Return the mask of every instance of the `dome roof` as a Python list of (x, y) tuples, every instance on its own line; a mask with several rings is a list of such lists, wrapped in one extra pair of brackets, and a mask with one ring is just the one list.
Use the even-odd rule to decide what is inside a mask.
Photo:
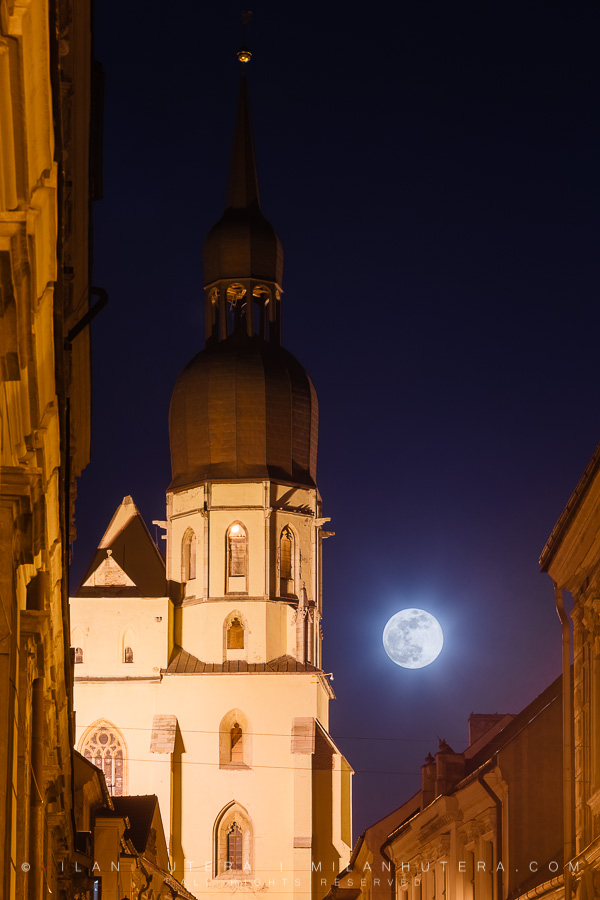
[(241, 208), (230, 207), (207, 235), (204, 246), (204, 280), (207, 285), (222, 279), (239, 279), (250, 278), (282, 284), (283, 252), (280, 240), (273, 227), (264, 216), (257, 203), (249, 207)]
[(259, 338), (237, 333), (226, 340), (205, 349), (195, 356), (179, 376), (172, 395), (169, 418), (172, 468), (171, 490), (178, 490), (209, 479), (252, 478), (272, 478), (315, 486), (318, 433), (318, 404), (315, 389), (308, 375), (293, 355), (279, 346)]

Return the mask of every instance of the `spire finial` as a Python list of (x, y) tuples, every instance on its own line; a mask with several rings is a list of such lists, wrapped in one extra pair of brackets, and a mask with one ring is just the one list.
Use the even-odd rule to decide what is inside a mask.
[(249, 110), (246, 78), (242, 77), (241, 81), (239, 102), (234, 137), (232, 158), (227, 197), (227, 207), (238, 208), (247, 208), (255, 205), (260, 208), (259, 193), (251, 122)]
[(242, 31), (242, 47), (238, 50), (237, 55), (238, 60), (243, 64), (247, 64), (252, 58), (252, 51), (248, 48), (247, 31), (248, 25), (252, 19), (253, 15), (252, 10), (246, 10), (241, 13)]

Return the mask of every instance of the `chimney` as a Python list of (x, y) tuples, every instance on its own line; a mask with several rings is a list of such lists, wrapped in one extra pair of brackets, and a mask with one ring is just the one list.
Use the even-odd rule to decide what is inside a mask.
[(436, 774), (435, 791), (436, 795), (449, 793), (464, 775), (465, 769), (465, 762), (463, 753), (455, 753), (445, 740), (440, 739), (438, 751), (435, 758), (436, 764)]
[(435, 799), (436, 793), (435, 789), (436, 773), (436, 761), (430, 752), (421, 768), (422, 779), (421, 798), (421, 808), (424, 809)]
[(506, 714), (478, 714), (472, 713), (469, 717), (468, 721), (469, 729), (469, 747), (477, 741), (496, 725), (498, 722), (504, 718)]

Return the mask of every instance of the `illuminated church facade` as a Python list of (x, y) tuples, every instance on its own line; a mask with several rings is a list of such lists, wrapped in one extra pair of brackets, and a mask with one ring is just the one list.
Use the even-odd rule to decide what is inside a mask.
[(174, 872), (197, 897), (249, 889), (296, 896), (325, 896), (331, 873), (346, 865), (351, 845), (351, 769), (328, 733), (328, 707), (334, 693), (321, 665), (321, 551), (325, 525), (316, 478), (318, 407), (314, 386), (299, 362), (281, 346), (282, 247), (276, 233), (261, 211), (246, 87), (243, 77), (225, 214), (209, 233), (204, 248), (206, 346), (184, 369), (173, 390), (169, 421), (173, 478), (168, 489), (165, 520), (166, 560), (158, 551), (132, 499), (126, 496), (110, 522), (79, 590), (71, 600), (71, 638), (75, 653), (76, 748), (104, 771), (112, 794), (158, 794)]

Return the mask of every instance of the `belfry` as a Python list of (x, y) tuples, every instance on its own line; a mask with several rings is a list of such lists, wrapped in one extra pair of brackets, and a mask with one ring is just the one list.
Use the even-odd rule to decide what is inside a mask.
[(347, 863), (351, 844), (351, 769), (328, 733), (328, 705), (334, 694), (321, 664), (321, 553), (324, 519), (316, 481), (318, 406), (314, 386), (300, 363), (281, 346), (283, 247), (261, 209), (245, 74), (241, 86), (225, 213), (205, 238), (204, 259), (206, 345), (183, 370), (173, 389), (169, 418), (172, 471), (165, 517), (166, 559), (160, 554), (131, 497), (125, 497), (105, 532), (79, 590), (71, 600), (72, 643), (75, 648), (75, 700), (78, 750), (104, 771), (112, 794), (158, 795), (173, 872), (198, 897), (247, 890), (299, 897), (324, 897), (331, 874)]

